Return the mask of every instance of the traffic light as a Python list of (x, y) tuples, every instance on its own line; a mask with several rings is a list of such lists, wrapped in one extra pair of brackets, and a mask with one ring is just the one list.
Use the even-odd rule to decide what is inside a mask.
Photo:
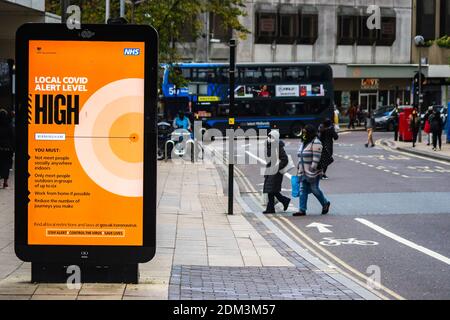
[(422, 73), (421, 75), (422, 91), (422, 95), (420, 98), (419, 95), (419, 72), (416, 72), (413, 79), (414, 100), (413, 102), (415, 106), (419, 106), (419, 103), (423, 103), (423, 89), (424, 85), (427, 83), (425, 75)]

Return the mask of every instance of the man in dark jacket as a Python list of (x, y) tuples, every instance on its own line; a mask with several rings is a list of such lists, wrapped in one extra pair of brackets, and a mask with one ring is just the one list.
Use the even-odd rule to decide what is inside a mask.
[(289, 160), (284, 148), (284, 142), (279, 139), (279, 132), (274, 130), (270, 132), (266, 145), (266, 156), (268, 160), (266, 167), (266, 173), (264, 182), (263, 193), (268, 194), (268, 202), (266, 210), (262, 213), (267, 214), (275, 214), (275, 197), (282, 203), (285, 211), (289, 208), (290, 198), (286, 197), (281, 194), (283, 177), (284, 175), (280, 172), (288, 166)]
[(417, 137), (420, 130), (420, 117), (418, 113), (416, 107), (412, 112), (409, 119), (410, 123), (410, 128), (413, 134), (413, 146), (414, 148), (417, 141)]
[(442, 135), (443, 127), (444, 127), (440, 112), (436, 110), (433, 113), (429, 118), (431, 132), (432, 134), (433, 146), (433, 150), (436, 151), (437, 149), (437, 145), (439, 142), (439, 150), (442, 150)]
[(335, 130), (330, 119), (326, 119), (319, 127), (319, 138), (323, 146), (321, 159), (319, 164), (323, 172), (322, 179), (328, 180), (326, 173), (328, 166), (334, 162), (333, 155), (333, 148), (334, 140), (338, 140), (338, 135)]

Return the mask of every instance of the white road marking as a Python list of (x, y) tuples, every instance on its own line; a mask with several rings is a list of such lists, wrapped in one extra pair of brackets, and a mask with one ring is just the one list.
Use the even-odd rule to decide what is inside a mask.
[(327, 229), (333, 226), (331, 225), (329, 225), (315, 222), (310, 224), (305, 228), (317, 228), (320, 233), (333, 233), (333, 231), (332, 231), (329, 229)]
[(392, 239), (409, 247), (425, 254), (449, 265), (450, 265), (450, 259), (438, 253), (424, 247), (416, 244), (393, 233), (367, 220), (359, 218), (355, 218), (355, 220), (380, 233)]

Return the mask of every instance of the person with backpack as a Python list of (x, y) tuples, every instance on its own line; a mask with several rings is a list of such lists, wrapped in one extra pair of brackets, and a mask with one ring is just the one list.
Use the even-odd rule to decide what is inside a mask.
[(333, 150), (334, 140), (338, 140), (338, 135), (330, 119), (326, 119), (319, 127), (319, 138), (322, 144), (323, 148), (321, 157), (320, 166), (322, 168), (323, 174), (322, 179), (328, 180), (328, 176), (326, 174), (328, 167), (334, 162), (333, 155)]
[(285, 146), (284, 142), (280, 140), (280, 135), (278, 131), (273, 130), (269, 133), (266, 145), (266, 172), (264, 179), (263, 193), (268, 194), (268, 200), (267, 207), (263, 214), (275, 214), (275, 197), (283, 204), (284, 212), (288, 209), (291, 199), (281, 194), (284, 172), (289, 164), (289, 159), (284, 147)]
[(439, 143), (439, 149), (441, 152), (442, 148), (442, 133), (444, 126), (441, 116), (440, 112), (436, 110), (433, 113), (429, 118), (431, 132), (432, 134), (433, 147), (433, 151), (437, 151), (437, 146)]
[(308, 194), (312, 193), (322, 205), (322, 215), (328, 214), (331, 204), (331, 202), (327, 200), (319, 185), (322, 174), (323, 173), (319, 165), (322, 154), (323, 146), (317, 135), (317, 131), (315, 127), (307, 124), (302, 131), (302, 141), (298, 153), (299, 164), (298, 162), (298, 172), (300, 187), (300, 192), (299, 211), (293, 215), (294, 217), (305, 216), (307, 211)]

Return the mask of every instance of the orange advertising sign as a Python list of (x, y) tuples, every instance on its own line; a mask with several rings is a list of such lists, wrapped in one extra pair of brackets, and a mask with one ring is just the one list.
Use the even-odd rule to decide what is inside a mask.
[(28, 245), (85, 245), (108, 246), (143, 246), (143, 196), (144, 78), (145, 46), (142, 42), (31, 40), (29, 44), (28, 155), (28, 188), (30, 193), (28, 207)]

